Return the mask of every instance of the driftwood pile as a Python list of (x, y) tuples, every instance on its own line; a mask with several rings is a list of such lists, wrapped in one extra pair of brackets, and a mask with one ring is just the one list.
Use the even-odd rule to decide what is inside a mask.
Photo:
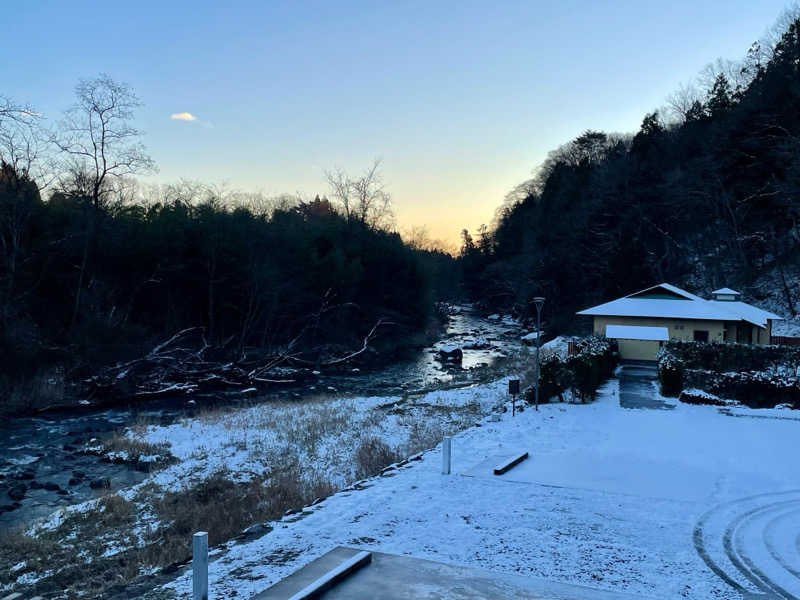
[(309, 355), (293, 351), (297, 337), (281, 352), (256, 358), (244, 357), (234, 361), (224, 359), (232, 354), (224, 345), (212, 346), (205, 339), (203, 327), (185, 328), (154, 348), (143, 357), (109, 367), (83, 381), (82, 395), (90, 400), (96, 398), (125, 400), (174, 396), (179, 395), (223, 391), (255, 392), (277, 384), (293, 384), (314, 373), (311, 369), (340, 365), (354, 359), (366, 351), (381, 322), (379, 320), (366, 336), (360, 348), (340, 356), (328, 356), (323, 359), (309, 360), (303, 357)]

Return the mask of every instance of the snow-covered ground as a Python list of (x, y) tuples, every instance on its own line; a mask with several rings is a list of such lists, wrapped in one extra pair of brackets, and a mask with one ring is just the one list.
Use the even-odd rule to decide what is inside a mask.
[(190, 486), (221, 470), (238, 480), (248, 479), (267, 470), (272, 463), (288, 455), (296, 456), (305, 467), (305, 475), (310, 479), (322, 474), (337, 487), (343, 487), (356, 479), (355, 452), (362, 440), (376, 437), (403, 456), (431, 447), (445, 434), (471, 427), (485, 415), (501, 407), (503, 402), (502, 390), (507, 388), (506, 378), (491, 384), (431, 392), (415, 398), (389, 397), (347, 397), (321, 396), (316, 399), (293, 402), (263, 404), (250, 408), (212, 413), (205, 417), (182, 420), (170, 426), (148, 426), (144, 432), (128, 434), (151, 444), (166, 444), (179, 462), (153, 475), (145, 483), (155, 483), (164, 489), (178, 489)]
[[(797, 484), (796, 445), (800, 423), (781, 417), (789, 411), (738, 411), (726, 415), (715, 407), (679, 405), (673, 410), (627, 410), (619, 407), (617, 380), (611, 380), (594, 404), (544, 404), (538, 413), (529, 408), (512, 419), (510, 412), (492, 415), (456, 436), (453, 442), (453, 475), (441, 476), (441, 455), (437, 450), (368, 482), (366, 489), (343, 491), (281, 522), (260, 539), (215, 550), (209, 578), (214, 598), (249, 597), (338, 545), (346, 545), (634, 593), (663, 598), (740, 598), (740, 590), (767, 589), (800, 596), (800, 551), (796, 542), (800, 526), (800, 491)], [(485, 407), (502, 400), (503, 381), (491, 386), (436, 393), (443, 406), (477, 401)], [(172, 439), (175, 452), (193, 452), (194, 440), (214, 435), (211, 430), (173, 428), (168, 432), (149, 431), (152, 440)], [(492, 476), (490, 466), (519, 450), (529, 450), (531, 458), (502, 477)], [(189, 598), (192, 584), (187, 573), (169, 585), (182, 598)], [(385, 403), (386, 399), (352, 399), (359, 409)], [(340, 440), (326, 448), (333, 455), (349, 442)]]

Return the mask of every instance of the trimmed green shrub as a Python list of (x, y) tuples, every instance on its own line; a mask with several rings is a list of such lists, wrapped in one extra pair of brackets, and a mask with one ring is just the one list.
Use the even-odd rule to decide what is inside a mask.
[(662, 350), (662, 355), (668, 354), (684, 363), (687, 368), (702, 369), (718, 372), (737, 371), (762, 371), (782, 365), (792, 364), (796, 365), (800, 364), (800, 347), (790, 346), (745, 344), (726, 342), (700, 342), (675, 340), (667, 342)]
[(751, 408), (772, 408), (780, 404), (787, 404), (796, 409), (800, 409), (800, 380), (796, 376), (786, 375), (772, 371), (754, 371), (715, 373), (707, 370), (694, 369), (686, 371), (685, 384), (698, 387), (721, 397), (733, 399)]
[(797, 374), (797, 366), (800, 362), (800, 348), (787, 346), (764, 346), (727, 343), (710, 343), (673, 341), (666, 344), (659, 354), (659, 376), (662, 396), (678, 396), (685, 387), (694, 387), (724, 398), (735, 400), (751, 408), (772, 408), (782, 403), (800, 410), (800, 378)]
[(661, 395), (668, 397), (677, 397), (683, 389), (683, 363), (672, 355), (662, 349), (659, 354), (658, 373)]
[[(563, 360), (557, 355), (552, 356), (541, 363), (539, 403), (545, 403), (557, 396), (562, 399), (564, 390), (571, 389), (574, 395), (583, 401), (595, 399), (597, 390), (602, 383), (612, 376), (618, 362), (618, 353), (616, 341), (603, 338), (591, 337), (580, 341), (578, 353)], [(526, 400), (533, 402), (535, 393), (533, 387), (526, 390)]]

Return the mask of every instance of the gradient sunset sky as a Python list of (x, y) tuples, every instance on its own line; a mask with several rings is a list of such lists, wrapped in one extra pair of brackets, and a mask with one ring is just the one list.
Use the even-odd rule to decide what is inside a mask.
[(392, 193), (399, 229), (425, 224), (432, 235), (455, 242), (461, 229), (488, 223), (507, 192), (526, 179), (551, 150), (589, 128), (613, 132), (636, 132), (645, 113), (663, 105), (667, 95), (717, 57), (739, 59), (776, 19), (787, 2), (775, 0), (480, 2), (168, 2), (97, 2), (29, 0), (3, 13), (4, 58), (0, 62), (0, 93), (33, 105), (53, 121), (71, 104), (76, 81), (102, 72), (131, 85), (145, 103), (135, 123), (146, 132), (144, 142), (161, 171), (145, 180), (163, 182), (186, 178), (273, 194), (302, 192), (306, 197), (327, 192), (323, 171), (338, 167), (357, 174), (380, 156), (387, 188)]

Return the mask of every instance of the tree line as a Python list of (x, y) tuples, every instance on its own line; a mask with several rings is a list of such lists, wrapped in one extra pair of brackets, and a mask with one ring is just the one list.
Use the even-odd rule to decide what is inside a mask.
[(187, 182), (163, 186), (141, 186), (132, 176), (155, 170), (132, 120), (139, 102), (131, 88), (103, 76), (78, 83), (75, 104), (53, 130), (46, 130), (37, 111), (4, 98), (0, 104), (0, 355), (0, 395), (5, 405), (27, 401), (19, 386), (34, 379), (73, 381), (107, 365), (141, 356), (156, 344), (185, 329), (199, 328), (203, 342), (225, 361), (281, 353), (304, 365), (347, 354), (371, 333), (369, 356), (383, 355), (419, 342), (433, 324), (435, 302), (454, 291), (452, 258), (444, 252), (406, 243), (392, 227), (390, 194), (384, 189), (377, 161), (360, 177), (338, 171), (328, 174), (332, 197), (266, 199), (255, 196), (236, 202), (225, 190)]
[(707, 87), (684, 87), (670, 98), (669, 110), (646, 114), (636, 135), (621, 135), (589, 130), (551, 153), (535, 175), (512, 192), (500, 210), (494, 228), (483, 228), (474, 236), (464, 229), (460, 259), (468, 292), (492, 310), (507, 310), (530, 316), (532, 296), (543, 295), (549, 299), (549, 317), (555, 331), (577, 330), (574, 311), (664, 281), (685, 285), (703, 292), (725, 285), (742, 289), (755, 301), (772, 297), (789, 317), (796, 315), (800, 272), (800, 20), (786, 18), (780, 34), (752, 46), (743, 62), (718, 62), (705, 71), (701, 80)]

